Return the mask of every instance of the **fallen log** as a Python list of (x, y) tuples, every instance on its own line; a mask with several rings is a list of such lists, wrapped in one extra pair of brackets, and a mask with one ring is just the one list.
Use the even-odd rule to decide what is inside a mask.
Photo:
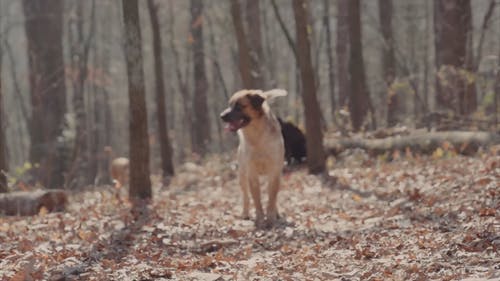
[(500, 143), (500, 134), (496, 133), (481, 132), (449, 131), (447, 132), (425, 132), (411, 135), (397, 136), (380, 139), (329, 139), (325, 140), (325, 147), (330, 155), (337, 155), (347, 149), (359, 148), (367, 151), (373, 155), (377, 155), (392, 151), (409, 149), (413, 151), (424, 153), (433, 153), (438, 147), (442, 147), (446, 143), (453, 146), (457, 153), (468, 155), (475, 153), (479, 147), (494, 145)]
[(38, 214), (42, 208), (43, 208), (49, 212), (56, 211), (64, 211), (67, 201), (67, 195), (65, 191), (61, 190), (37, 190), (35, 191), (23, 191), (0, 194), (0, 214), (7, 215), (11, 215), (30, 216)]

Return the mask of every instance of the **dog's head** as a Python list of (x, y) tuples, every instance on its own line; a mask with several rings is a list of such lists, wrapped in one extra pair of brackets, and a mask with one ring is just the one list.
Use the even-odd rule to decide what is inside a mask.
[(227, 123), (227, 129), (234, 132), (241, 128), (245, 127), (249, 124), (254, 120), (262, 116), (263, 112), (262, 105), (266, 98), (262, 95), (262, 91), (256, 90), (242, 90), (237, 92), (230, 98), (229, 103), (229, 107), (221, 113), (220, 117), (223, 121)]
[(227, 129), (234, 132), (248, 125), (253, 121), (261, 118), (266, 110), (270, 110), (266, 102), (278, 97), (287, 95), (287, 91), (280, 89), (274, 89), (269, 91), (264, 92), (260, 90), (241, 90), (235, 93), (229, 100), (229, 107), (221, 113), (222, 120), (227, 123)]

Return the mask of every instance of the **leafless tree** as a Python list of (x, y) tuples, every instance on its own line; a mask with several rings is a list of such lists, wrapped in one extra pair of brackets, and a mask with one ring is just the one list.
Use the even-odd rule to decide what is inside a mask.
[(73, 107), (75, 115), (76, 129), (75, 143), (73, 148), (72, 163), (70, 165), (66, 179), (66, 184), (72, 187), (79, 186), (84, 186), (92, 182), (92, 178), (89, 167), (90, 163), (89, 157), (90, 155), (88, 139), (87, 112), (84, 93), (84, 87), (88, 72), (88, 61), (92, 40), (95, 32), (94, 28), (95, 20), (95, 0), (91, 1), (91, 16), (89, 22), (89, 28), (86, 38), (84, 32), (84, 1), (75, 1), (75, 17), (72, 25), (69, 29), (70, 36), (71, 66), (68, 72), (73, 86)]
[(145, 92), (143, 66), (141, 30), (139, 22), (138, 0), (122, 0), (123, 17), (125, 30), (125, 51), (128, 80), (128, 87), (130, 118), (129, 128), (130, 140), (129, 144), (130, 150), (130, 179), (129, 196), (132, 198), (143, 199), (152, 198), (152, 193), (149, 168), (149, 153), (147, 112), (145, 98)]
[(308, 24), (307, 15), (307, 2), (303, 0), (294, 0), (293, 5), (296, 27), (297, 49), (297, 55), (303, 88), (302, 95), (306, 125), (307, 153), (307, 161), (309, 172), (314, 174), (318, 174), (324, 172), (326, 159), (323, 144), (323, 133), (321, 127), (321, 115), (316, 93), (316, 87), (313, 68), (311, 58), (311, 50), (307, 28)]
[(231, 0), (231, 13), (238, 46), (238, 65), (244, 89), (250, 89), (254, 88), (254, 82), (252, 78), (251, 71), (251, 67), (250, 48), (247, 41), (244, 29), (241, 13), (241, 9), (240, 5), (239, 0)]
[(155, 5), (154, 0), (148, 0), (148, 8), (151, 22), (153, 37), (154, 66), (156, 99), (159, 136), (161, 159), (161, 164), (164, 178), (165, 177), (174, 175), (174, 168), (172, 160), (172, 148), (170, 139), (168, 135), (167, 124), (167, 115), (166, 110), (165, 91), (163, 65), (162, 40), (161, 39), (160, 24), (157, 11), (159, 5)]
[(349, 67), (350, 79), (350, 93), (349, 106), (352, 125), (354, 130), (356, 131), (360, 130), (367, 115), (370, 105), (368, 89), (366, 85), (366, 80), (364, 62), (362, 53), (361, 28), (361, 9), (359, 0), (349, 0), (349, 31), (350, 53)]
[(192, 110), (193, 120), (192, 145), (193, 152), (203, 156), (207, 151), (208, 147), (207, 147), (211, 139), (210, 132), (210, 121), (209, 121), (207, 97), (208, 82), (206, 76), (203, 31), (204, 20), (203, 13), (203, 0), (191, 0), (191, 18), (190, 29), (192, 40), (193, 64), (194, 91), (192, 99), (193, 105)]
[(328, 77), (330, 98), (330, 102), (332, 117), (333, 122), (336, 122), (335, 112), (337, 107), (336, 101), (335, 90), (335, 69), (333, 55), (332, 36), (330, 18), (330, 0), (324, 0), (323, 6), (324, 6), (323, 24), (324, 24), (326, 36), (326, 49), (325, 47), (328, 63)]
[(338, 103), (339, 107), (347, 106), (348, 99), (350, 94), (349, 83), (349, 35), (348, 6), (349, 0), (337, 0), (337, 19), (336, 42), (336, 47), (335, 47), (337, 62), (336, 67), (339, 103)]
[(25, 18), (25, 27), (28, 47), (29, 75), (31, 98), (31, 108), (30, 135), (31, 139), (30, 156), (31, 162), (39, 164), (36, 176), (44, 186), (51, 188), (61, 188), (64, 183), (64, 173), (66, 161), (62, 145), (58, 140), (62, 133), (66, 111), (66, 88), (64, 78), (64, 69), (62, 35), (63, 19), (63, 0), (52, 0), (50, 5), (38, 0), (23, 0), (23, 6)]
[(379, 0), (378, 3), (380, 21), (383, 40), (382, 61), (382, 72), (386, 88), (385, 92), (387, 101), (387, 122), (388, 126), (394, 126), (397, 122), (397, 118), (396, 114), (398, 107), (398, 97), (396, 92), (390, 90), (393, 82), (396, 77), (396, 67), (392, 21), (393, 13), (393, 5), (392, 0)]
[(253, 83), (252, 88), (262, 89), (264, 86), (264, 73), (263, 68), (265, 64), (264, 63), (262, 41), (261, 27), (260, 4), (260, 0), (246, 0), (246, 34), (247, 34), (250, 56), (251, 76)]
[[(8, 192), (7, 180), (6, 173), (8, 169), (6, 154), (7, 150), (6, 149), (5, 133), (4, 132), (5, 128), (4, 127), (4, 106), (2, 88), (2, 79), (0, 75), (0, 193)], [(0, 70), (2, 66), (3, 53), (0, 46)]]
[(457, 114), (469, 114), (473, 112), (477, 106), (475, 82), (468, 79), (468, 72), (473, 71), (473, 57), (470, 46), (472, 38), (472, 17), (470, 0), (434, 0), (434, 28), (435, 30), (436, 66), (438, 73), (436, 81), (436, 103), (442, 108), (450, 109)]

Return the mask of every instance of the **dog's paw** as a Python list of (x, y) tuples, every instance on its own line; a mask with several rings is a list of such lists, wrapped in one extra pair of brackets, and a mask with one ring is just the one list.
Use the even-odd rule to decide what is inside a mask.
[(275, 210), (271, 211), (268, 211), (267, 216), (267, 223), (272, 225), (278, 221), (280, 217), (277, 211)]
[(249, 211), (247, 210), (243, 210), (243, 212), (241, 214), (240, 218), (243, 220), (250, 220), (250, 218)]
[(264, 230), (269, 228), (266, 221), (264, 220), (260, 221), (255, 221), (255, 225), (256, 229), (260, 230)]
[(265, 222), (265, 227), (266, 229), (270, 229), (277, 225), (278, 221), (277, 219), (267, 219)]
[(262, 229), (266, 228), (267, 225), (267, 221), (265, 220), (263, 216), (258, 216), (255, 221), (255, 225), (257, 229)]

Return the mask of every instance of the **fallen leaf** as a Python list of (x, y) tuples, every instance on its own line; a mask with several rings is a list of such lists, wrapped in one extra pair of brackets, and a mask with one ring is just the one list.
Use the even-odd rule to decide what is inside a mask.
[(353, 194), (352, 197), (353, 200), (357, 202), (358, 202), (362, 201), (362, 197), (356, 194)]
[(479, 179), (476, 182), (476, 184), (481, 186), (485, 186), (492, 182), (493, 180), (492, 178), (488, 177), (483, 177)]
[(96, 232), (82, 230), (78, 231), (78, 237), (83, 240), (87, 242), (92, 242), (96, 240), (97, 238), (97, 237), (95, 233)]
[(20, 270), (13, 276), (12, 276), (10, 280), (13, 281), (26, 281), (33, 280), (32, 278), (28, 276), (28, 275), (24, 270)]
[(480, 208), (479, 214), (481, 217), (488, 216), (495, 216), (496, 214), (496, 209), (492, 208), (482, 208), (481, 210)]
[(151, 269), (149, 273), (151, 277), (156, 278), (165, 278), (169, 279), (173, 277), (173, 273), (170, 271), (166, 269), (162, 268), (153, 268), (155, 269)]

